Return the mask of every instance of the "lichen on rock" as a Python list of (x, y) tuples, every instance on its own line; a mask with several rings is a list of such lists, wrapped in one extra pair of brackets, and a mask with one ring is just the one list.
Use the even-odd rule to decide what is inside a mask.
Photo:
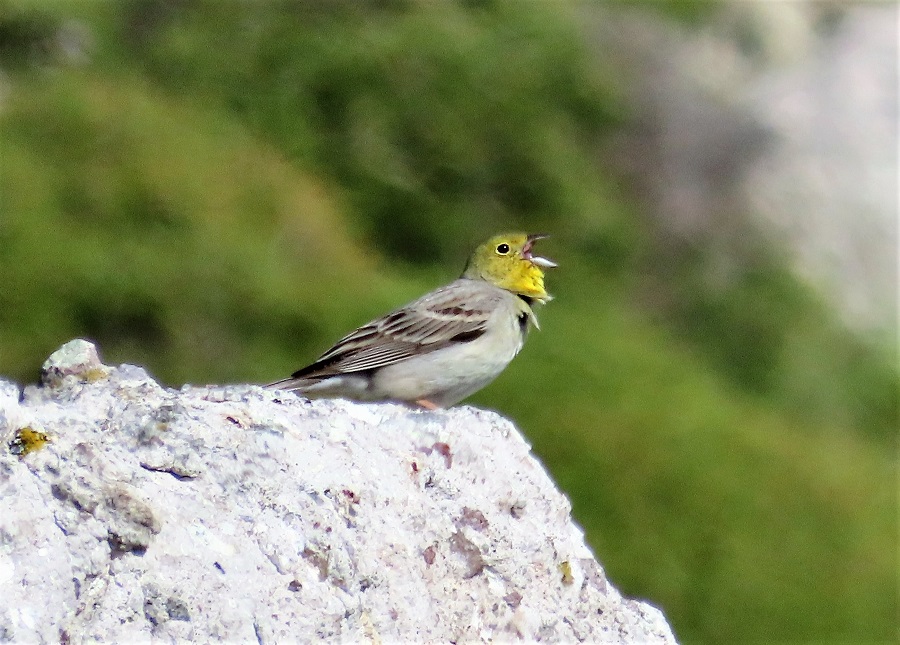
[(469, 407), (429, 412), (392, 404), (361, 404), (337, 400), (313, 401), (252, 386), (162, 388), (140, 368), (102, 366), (93, 345), (74, 340), (45, 363), (43, 386), (19, 387), (0, 380), (0, 437), (6, 446), (22, 428), (53, 428), (53, 443), (27, 454), (0, 453), (0, 633), (15, 641), (162, 640), (293, 641), (404, 641), (539, 640), (623, 643), (674, 642), (671, 631), (657, 608), (624, 599), (607, 580), (570, 516), (570, 508), (512, 424), (498, 415)]

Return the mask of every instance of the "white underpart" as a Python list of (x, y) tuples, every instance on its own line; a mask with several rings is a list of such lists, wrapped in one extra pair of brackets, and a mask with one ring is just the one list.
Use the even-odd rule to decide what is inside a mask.
[[(517, 316), (510, 313), (506, 307), (499, 307), (494, 314), (496, 322), (488, 325), (489, 331), (475, 340), (456, 344), (383, 368), (376, 373), (371, 382), (372, 394), (402, 400), (426, 399), (442, 407), (450, 406), (485, 386), (496, 378), (507, 366), (522, 348), (524, 337), (520, 330)], [(517, 310), (516, 297), (510, 294), (509, 309)]]

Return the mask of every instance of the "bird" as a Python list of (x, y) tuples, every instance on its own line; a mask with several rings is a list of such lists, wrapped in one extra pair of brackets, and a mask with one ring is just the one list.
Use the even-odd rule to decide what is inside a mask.
[(359, 401), (393, 401), (431, 410), (452, 406), (492, 382), (521, 350), (530, 327), (540, 328), (532, 305), (552, 300), (544, 285), (544, 269), (557, 267), (554, 261), (532, 254), (535, 242), (550, 236), (541, 234), (507, 233), (494, 236), (476, 248), (467, 262), (460, 278), (374, 320), (349, 333), (311, 364), (296, 371), (290, 377), (265, 385), (268, 389), (294, 391), (308, 398), (341, 398)]

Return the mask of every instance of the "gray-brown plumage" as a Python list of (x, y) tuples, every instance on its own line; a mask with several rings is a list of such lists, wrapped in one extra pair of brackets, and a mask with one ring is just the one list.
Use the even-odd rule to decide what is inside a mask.
[(551, 261), (531, 255), (531, 247), (538, 236), (512, 234), (495, 237), (477, 249), (461, 278), (353, 331), (310, 365), (297, 371), (291, 377), (266, 386), (274, 389), (295, 390), (309, 397), (339, 397), (360, 400), (394, 400), (414, 403), (427, 407), (446, 407), (458, 402), (496, 378), (521, 349), (530, 324), (538, 324), (531, 306), (535, 300), (543, 302), (550, 298), (544, 289), (542, 267), (555, 266)]

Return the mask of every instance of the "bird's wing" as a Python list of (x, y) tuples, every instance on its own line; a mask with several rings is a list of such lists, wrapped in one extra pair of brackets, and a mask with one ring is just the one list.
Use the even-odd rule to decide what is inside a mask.
[(500, 301), (500, 296), (494, 291), (468, 281), (457, 281), (363, 326), (344, 337), (312, 364), (294, 373), (291, 378), (322, 378), (333, 375), (377, 369), (411, 357), (437, 350), (454, 343), (471, 341), (485, 333), (490, 316)]

